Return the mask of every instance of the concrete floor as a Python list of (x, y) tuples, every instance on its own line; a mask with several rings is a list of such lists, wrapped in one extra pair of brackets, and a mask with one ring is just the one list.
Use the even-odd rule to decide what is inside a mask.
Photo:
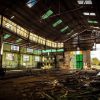
[[(99, 81), (99, 77), (96, 76), (97, 72), (95, 71), (91, 71), (87, 72), (83, 71), (76, 71), (78, 72), (70, 71), (69, 72), (63, 71), (46, 71), (48, 72), (42, 71), (34, 71), (34, 74), (33, 71), (30, 75), (28, 74), (24, 75), (26, 76), (16, 77), (14, 79), (14, 73), (10, 75), (7, 75), (11, 77), (5, 78), (0, 80), (0, 100), (81, 100), (98, 100), (100, 94), (99, 88), (100, 90), (100, 87), (94, 87), (90, 86), (90, 83), (96, 79), (98, 78)], [(16, 72), (19, 76), (23, 74), (20, 74)], [(92, 92), (96, 92), (96, 94), (92, 94)], [(99, 91), (99, 93), (98, 92)]]

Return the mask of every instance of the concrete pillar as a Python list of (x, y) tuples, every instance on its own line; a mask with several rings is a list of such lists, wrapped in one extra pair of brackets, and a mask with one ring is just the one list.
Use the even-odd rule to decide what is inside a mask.
[(64, 63), (63, 57), (64, 59), (63, 55), (57, 55), (57, 64), (58, 62), (57, 66), (58, 65), (60, 69), (63, 69)]
[(57, 55), (54, 55), (54, 64), (55, 68), (60, 68), (58, 66), (57, 59)]
[(84, 68), (91, 68), (91, 61), (90, 50), (85, 50), (87, 51), (83, 51), (83, 58)]
[(65, 58), (64, 59), (64, 64), (63, 68), (66, 69), (70, 69), (70, 52), (68, 51), (64, 53)]

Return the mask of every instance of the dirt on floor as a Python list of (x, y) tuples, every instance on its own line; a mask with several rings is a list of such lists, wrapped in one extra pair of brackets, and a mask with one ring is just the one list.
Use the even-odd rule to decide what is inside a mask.
[(100, 77), (98, 76), (97, 75), (98, 71), (71, 71), (67, 72), (55, 71), (51, 71), (49, 72), (45, 72), (34, 74), (31, 73), (31, 75), (18, 77), (16, 78), (13, 77), (12, 79), (11, 77), (8, 79), (1, 79), (0, 82), (0, 100), (98, 100), (98, 99), (100, 95)]

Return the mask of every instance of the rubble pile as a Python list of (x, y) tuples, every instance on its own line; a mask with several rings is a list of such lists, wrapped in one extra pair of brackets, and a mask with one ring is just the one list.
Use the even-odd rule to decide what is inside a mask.
[[(40, 74), (34, 77), (34, 75), (30, 76), (30, 77), (28, 76), (24, 78), (18, 79), (15, 81), (14, 79), (9, 85), (13, 86), (9, 88), (11, 88), (11, 91), (9, 92), (15, 93), (15, 98), (16, 96), (18, 97), (22, 100), (98, 100), (98, 99), (100, 96), (100, 76), (96, 74), (99, 73), (95, 71), (95, 72), (77, 71), (76, 72), (66, 73), (55, 72), (47, 73), (43, 74), (43, 72), (40, 76)], [(3, 91), (0, 91), (0, 95), (1, 93)], [(1, 85), (0, 88), (2, 88), (3, 89)], [(5, 91), (7, 91), (6, 89)], [(0, 100), (2, 100), (1, 98)], [(13, 100), (15, 100), (14, 98)]]

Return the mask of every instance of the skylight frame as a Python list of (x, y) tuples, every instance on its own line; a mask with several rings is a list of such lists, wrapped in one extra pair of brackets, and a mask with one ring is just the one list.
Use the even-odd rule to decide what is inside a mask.
[(88, 16), (96, 16), (96, 13), (92, 12), (83, 12), (83, 15)]
[(53, 25), (51, 26), (56, 27), (62, 23), (63, 21), (61, 19), (57, 20), (54, 24), (53, 22)]
[(5, 34), (3, 38), (4, 38), (4, 40), (9, 38), (10, 37), (12, 36), (9, 34)]
[(59, 31), (64, 32), (68, 29), (69, 29), (69, 26), (66, 26)]
[(90, 16), (96, 16), (96, 13), (92, 13), (94, 12), (90, 13)]
[(92, 5), (92, 0), (77, 0), (78, 4), (81, 5)]
[(46, 12), (46, 13), (42, 15), (42, 19), (46, 19), (50, 17), (54, 12), (50, 9)]
[(90, 15), (89, 12), (83, 12), (83, 15), (88, 16)]
[(27, 7), (32, 8), (37, 2), (37, 0), (30, 0), (26, 3)]

